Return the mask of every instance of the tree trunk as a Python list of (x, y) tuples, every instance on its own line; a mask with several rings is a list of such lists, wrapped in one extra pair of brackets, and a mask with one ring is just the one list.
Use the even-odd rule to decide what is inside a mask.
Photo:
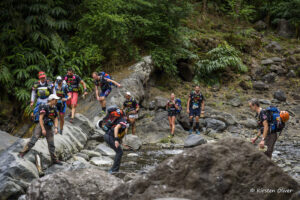
[(202, 3), (202, 15), (206, 15), (207, 11), (207, 0), (203, 0)]

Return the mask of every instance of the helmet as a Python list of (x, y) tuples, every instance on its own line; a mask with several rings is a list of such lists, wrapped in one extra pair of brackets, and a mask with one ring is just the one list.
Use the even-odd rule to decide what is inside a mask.
[(97, 129), (102, 129), (103, 120), (101, 119), (97, 121), (96, 126)]
[(282, 120), (284, 123), (288, 121), (289, 119), (289, 113), (286, 111), (281, 111), (280, 114), (280, 116)]
[(61, 83), (63, 81), (61, 76), (58, 76), (56, 79), (58, 83)]

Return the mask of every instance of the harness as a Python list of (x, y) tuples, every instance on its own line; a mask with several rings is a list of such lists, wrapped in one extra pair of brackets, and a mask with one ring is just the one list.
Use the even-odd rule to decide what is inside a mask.
[(124, 105), (126, 109), (126, 110), (131, 111), (136, 109), (137, 104), (134, 98), (131, 97), (130, 99), (125, 101), (124, 104)]
[(37, 113), (41, 114), (39, 113), (44, 110), (45, 111), (45, 115), (43, 119), (44, 123), (45, 124), (49, 126), (53, 126), (55, 118), (59, 115), (57, 115), (56, 107), (51, 107), (47, 104), (41, 104), (39, 108), (39, 112)]
[(79, 81), (78, 83), (76, 75), (71, 76), (73, 77), (65, 76), (65, 80), (68, 86), (69, 91), (76, 92), (80, 91), (79, 90)]
[(66, 98), (68, 95), (66, 89), (67, 91), (67, 85), (63, 84), (62, 85), (60, 89), (57, 83), (55, 86), (56, 95), (61, 98), (61, 99), (57, 101), (60, 103), (61, 101), (62, 98)]
[(49, 97), (52, 92), (53, 84), (48, 81), (48, 79), (44, 85), (42, 85), (40, 81), (35, 83), (32, 89), (36, 91), (37, 97), (41, 99), (45, 99)]
[(203, 100), (203, 96), (201, 92), (198, 94), (194, 91), (193, 92), (192, 91), (190, 95), (191, 101), (191, 105), (189, 106), (193, 108), (191, 109), (196, 109), (200, 108), (200, 106)]

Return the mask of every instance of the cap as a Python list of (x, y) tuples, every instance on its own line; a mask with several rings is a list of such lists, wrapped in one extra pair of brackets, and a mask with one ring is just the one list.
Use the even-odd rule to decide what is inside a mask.
[(57, 76), (56, 80), (62, 80), (62, 77), (61, 76)]
[(46, 76), (45, 72), (41, 71), (38, 73), (38, 78), (40, 79), (41, 78), (45, 78)]
[(50, 101), (54, 99), (59, 100), (61, 98), (57, 96), (58, 95), (52, 94), (48, 97), (48, 101)]
[(126, 95), (131, 96), (131, 93), (128, 91), (127, 90)]

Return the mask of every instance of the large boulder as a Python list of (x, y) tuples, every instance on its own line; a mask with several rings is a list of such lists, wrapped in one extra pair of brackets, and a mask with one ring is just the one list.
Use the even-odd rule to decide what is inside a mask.
[(256, 120), (252, 119), (246, 119), (248, 120), (241, 121), (240, 124), (245, 126), (246, 128), (255, 129), (258, 127), (258, 124)]
[(10, 146), (16, 141), (20, 138), (16, 137), (15, 137), (11, 135), (6, 132), (0, 130), (0, 153), (6, 149)]
[[(257, 199), (272, 199), (276, 200), (285, 199), (289, 199), (293, 194), (299, 190), (299, 186), (296, 181), (286, 174), (261, 152), (248, 142), (234, 138), (227, 138), (216, 142), (218, 143), (201, 145), (191, 149), (188, 149), (181, 154), (177, 155), (166, 160), (148, 174), (136, 179), (121, 185), (111, 192), (105, 194), (105, 199), (115, 200), (119, 199), (126, 200), (150, 199), (172, 197), (191, 199), (244, 199), (248, 200)], [(275, 190), (282, 188), (289, 189), (290, 192), (285, 193), (273, 192), (258, 192), (263, 188)]]
[(166, 105), (168, 101), (168, 99), (163, 97), (158, 96), (154, 98), (155, 105), (155, 109), (165, 109), (166, 107)]
[(275, 52), (273, 53), (277, 52), (281, 52), (283, 48), (281, 46), (278, 42), (274, 41), (270, 42), (266, 47), (266, 49), (270, 52)]
[(73, 171), (66, 171), (48, 175), (42, 178), (36, 180), (32, 182), (28, 189), (26, 197), (27, 200), (44, 200), (42, 199), (53, 200), (70, 199), (74, 200), (89, 199), (105, 200), (103, 194), (111, 191), (124, 182), (120, 179), (115, 177), (101, 170), (93, 168), (88, 168), (90, 169), (85, 169)]
[(272, 73), (269, 73), (264, 76), (263, 77), (263, 81), (268, 82), (266, 83), (271, 83), (275, 82), (277, 76), (274, 72), (270, 72)]
[(253, 88), (257, 90), (268, 90), (269, 88), (269, 86), (265, 83), (261, 81), (255, 81), (253, 84)]
[(185, 140), (184, 143), (184, 147), (194, 147), (202, 144), (206, 144), (207, 143), (206, 138), (205, 140), (202, 136), (194, 134), (190, 134)]
[(274, 95), (274, 99), (276, 99), (280, 101), (286, 101), (286, 96), (285, 92), (281, 90), (277, 90), (276, 92), (275, 90), (273, 97)]
[(106, 143), (102, 143), (98, 145), (95, 149), (95, 151), (99, 152), (103, 155), (113, 157), (116, 155), (115, 151), (109, 147)]
[(212, 129), (216, 131), (222, 131), (226, 129), (226, 124), (222, 121), (210, 118), (209, 118), (205, 119), (205, 120), (207, 124), (206, 127)]
[(127, 134), (123, 139), (123, 143), (121, 144), (126, 145), (128, 146), (134, 150), (137, 150), (141, 148), (142, 144), (142, 143), (138, 136), (130, 134)]
[[(47, 145), (46, 139), (44, 138), (38, 140), (32, 150), (25, 155), (24, 159), (19, 158), (17, 154), (21, 151), (29, 139), (19, 139), (6, 150), (0, 154), (0, 193), (1, 199), (13, 199), (20, 194), (24, 193), (30, 182), (34, 179), (38, 178), (39, 176), (35, 163), (34, 154), (38, 153), (41, 158), (44, 168), (47, 168), (51, 166), (51, 161)], [(83, 149), (90, 135), (94, 134), (92, 124), (87, 118), (77, 113), (73, 125), (66, 121), (63, 135), (58, 134), (54, 136), (54, 141), (56, 149), (56, 153), (59, 158), (63, 160), (66, 160), (72, 157), (72, 155)]]

